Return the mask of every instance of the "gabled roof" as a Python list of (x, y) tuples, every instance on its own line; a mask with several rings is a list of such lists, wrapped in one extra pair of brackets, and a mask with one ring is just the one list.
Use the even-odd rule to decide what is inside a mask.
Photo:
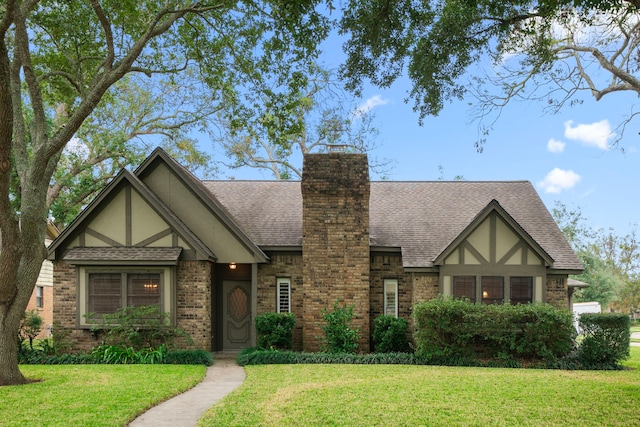
[(57, 249), (63, 247), (65, 242), (70, 239), (78, 233), (80, 225), (97, 211), (102, 202), (108, 199), (112, 191), (117, 187), (123, 184), (130, 184), (152, 208), (194, 249), (201, 259), (208, 259), (215, 260), (215, 254), (194, 234), (189, 229), (159, 198), (149, 190), (144, 183), (124, 168), (119, 173), (74, 220), (54, 241), (49, 248), (49, 259), (61, 258), (62, 254), (56, 254)]
[(244, 227), (240, 227), (235, 221), (223, 204), (208, 189), (201, 180), (196, 177), (161, 148), (157, 147), (135, 171), (135, 175), (141, 179), (147, 174), (151, 172), (158, 162), (162, 162), (167, 165), (210, 210), (238, 239), (260, 262), (264, 262), (269, 259), (264, 253), (246, 233)]
[[(583, 270), (582, 266), (532, 185), (527, 181), (489, 182), (455, 181), (437, 181), (403, 182), (384, 181), (371, 183), (370, 208), (370, 243), (373, 248), (401, 248), (403, 265), (408, 268), (431, 267), (438, 256), (480, 216), (494, 199), (505, 214), (516, 224), (521, 235), (528, 236), (553, 263), (551, 268), (557, 270)], [(203, 184), (225, 208), (234, 221), (256, 245), (263, 247), (300, 248), (302, 244), (302, 202), (300, 181), (234, 181), (204, 181)]]
[(522, 239), (542, 257), (546, 266), (552, 266), (554, 261), (546, 252), (509, 214), (502, 208), (497, 200), (493, 199), (471, 222), (459, 235), (450, 242), (447, 246), (434, 260), (434, 265), (441, 265), (444, 261), (452, 252), (458, 248), (459, 244), (471, 234), (482, 222), (488, 218), (491, 213), (496, 212), (518, 235)]

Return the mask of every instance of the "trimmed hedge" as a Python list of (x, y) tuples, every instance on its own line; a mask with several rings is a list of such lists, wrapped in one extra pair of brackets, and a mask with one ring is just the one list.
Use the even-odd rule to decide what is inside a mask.
[(402, 318), (396, 318), (395, 316), (381, 315), (374, 319), (374, 329), (373, 336), (374, 348), (376, 353), (387, 353), (406, 352), (409, 348), (407, 337), (407, 321)]
[(599, 369), (614, 368), (618, 366), (621, 361), (629, 357), (630, 335), (630, 319), (628, 315), (611, 313), (602, 314), (598, 313), (585, 313), (580, 316), (579, 323), (582, 333), (583, 338), (580, 344), (579, 353), (579, 359), (584, 366)]
[(237, 363), (241, 366), (252, 365), (275, 364), (411, 364), (424, 364), (427, 362), (422, 360), (412, 353), (384, 353), (364, 354), (342, 353), (305, 353), (289, 351), (277, 351), (252, 348), (244, 351), (237, 357)]
[(276, 313), (270, 312), (257, 316), (255, 320), (258, 347), (266, 349), (275, 349), (290, 350), (292, 347), (292, 341), (293, 329), (295, 325), (295, 317), (293, 313)]
[[(47, 365), (72, 364), (95, 364), (134, 363), (138, 362), (145, 363), (143, 360), (134, 360), (125, 358), (106, 360), (100, 352), (96, 352), (91, 354), (83, 353), (73, 353), (57, 355), (51, 355), (39, 350), (26, 351), (19, 354), (18, 364)], [(210, 366), (214, 363), (213, 355), (209, 352), (202, 350), (169, 350), (164, 355), (163, 360), (153, 360), (157, 364), (172, 364), (201, 365)], [(151, 362), (147, 359), (146, 364)]]
[(507, 304), (491, 305), (474, 304), (467, 300), (457, 299), (449, 297), (439, 297), (432, 300), (417, 304), (414, 308), (416, 352), (420, 357), (435, 361), (445, 361), (449, 359), (484, 359), (488, 358), (505, 360), (524, 359), (550, 361), (566, 357), (572, 350), (574, 332), (571, 313), (567, 310), (560, 309), (544, 304), (525, 304), (512, 306)]

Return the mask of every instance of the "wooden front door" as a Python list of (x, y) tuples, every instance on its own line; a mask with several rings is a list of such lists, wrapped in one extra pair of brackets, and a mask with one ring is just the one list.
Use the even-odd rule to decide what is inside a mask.
[(251, 324), (252, 320), (251, 311), (251, 282), (247, 281), (240, 281), (224, 280), (223, 285), (223, 350), (239, 350), (250, 346)]

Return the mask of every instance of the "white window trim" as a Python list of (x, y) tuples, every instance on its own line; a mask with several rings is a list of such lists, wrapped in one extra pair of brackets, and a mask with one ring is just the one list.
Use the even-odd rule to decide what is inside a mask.
[(36, 307), (39, 308), (44, 308), (44, 288), (45, 287), (37, 285), (39, 286), (36, 286)]
[[(291, 280), (288, 278), (277, 278), (277, 284), (276, 288), (277, 292), (276, 299), (276, 309), (277, 313), (291, 313)], [(288, 301), (288, 307), (286, 307), (286, 310), (283, 310), (281, 306), (281, 298), (283, 290), (285, 290), (287, 295)]]
[(383, 303), (383, 315), (390, 315), (387, 309), (389, 304), (388, 303), (387, 296), (389, 292), (395, 293), (394, 312), (393, 316), (397, 318), (398, 316), (398, 279), (385, 279), (383, 289), (384, 294)]

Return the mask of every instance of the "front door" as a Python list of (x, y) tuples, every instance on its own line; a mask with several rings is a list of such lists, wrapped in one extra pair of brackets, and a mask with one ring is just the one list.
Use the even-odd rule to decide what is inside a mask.
[(250, 346), (251, 319), (251, 281), (242, 281), (224, 280), (223, 285), (223, 350), (239, 350)]

